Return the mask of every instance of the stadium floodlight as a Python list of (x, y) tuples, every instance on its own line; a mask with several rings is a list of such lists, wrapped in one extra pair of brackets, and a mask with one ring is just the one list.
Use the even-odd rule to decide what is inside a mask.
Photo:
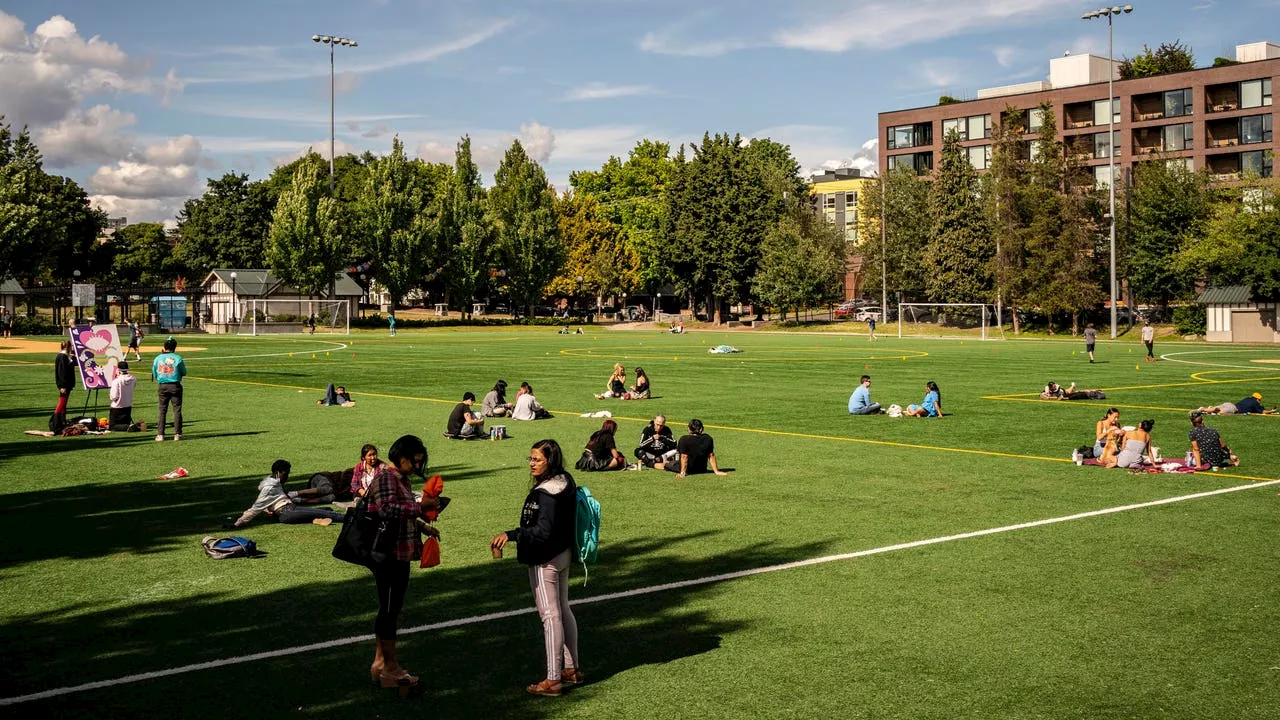
[(319, 43), (323, 43), (329, 46), (330, 56), (330, 138), (329, 187), (331, 195), (335, 192), (335, 173), (334, 169), (335, 157), (335, 98), (334, 49), (338, 44), (347, 47), (357, 47), (358, 43), (353, 39), (341, 36), (331, 35), (313, 35), (312, 40)]

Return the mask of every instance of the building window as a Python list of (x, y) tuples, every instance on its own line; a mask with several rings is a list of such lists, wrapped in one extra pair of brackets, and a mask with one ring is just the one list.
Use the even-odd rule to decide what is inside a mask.
[(989, 113), (985, 115), (973, 116), (966, 118), (967, 131), (965, 139), (972, 140), (987, 139), (991, 137), (991, 117)]
[(845, 204), (846, 212), (848, 212), (855, 208), (857, 204), (857, 191), (850, 191), (845, 193)]
[(1177, 158), (1167, 159), (1165, 162), (1167, 168), (1172, 169), (1182, 168), (1188, 172), (1193, 172), (1193, 163), (1192, 158)]
[(1271, 143), (1273, 138), (1272, 125), (1272, 114), (1245, 117), (1240, 119), (1240, 144)]
[(1192, 92), (1190, 88), (1170, 91), (1163, 93), (1163, 113), (1165, 118), (1178, 117), (1192, 114), (1193, 110), (1192, 105)]
[(967, 140), (964, 120), (961, 118), (943, 120), (942, 129), (944, 138), (953, 131), (958, 132), (960, 140)]
[(989, 167), (991, 156), (991, 145), (984, 145), (967, 148), (967, 155), (970, 163), (973, 168), (979, 170), (983, 170)]
[(1112, 175), (1112, 166), (1109, 165), (1105, 166), (1098, 166), (1094, 168), (1095, 180), (1095, 187), (1099, 189), (1104, 190), (1110, 187)]
[(913, 125), (893, 126), (888, 128), (888, 135), (887, 140), (889, 149), (901, 149), (932, 144), (932, 123), (918, 123)]
[(1271, 154), (1267, 151), (1259, 151), (1244, 152), (1240, 154), (1240, 168), (1242, 173), (1254, 175), (1263, 178), (1268, 178), (1272, 176), (1273, 164)]
[(1241, 82), (1240, 87), (1241, 108), (1272, 106), (1272, 82), (1270, 78)]
[[(1095, 126), (1108, 124), (1107, 107), (1107, 100), (1105, 99), (1093, 102), (1093, 113), (1094, 117), (1093, 122)], [(1116, 124), (1121, 122), (1119, 98), (1113, 98), (1111, 102), (1112, 110), (1112, 118)]]
[(1115, 131), (1110, 138), (1107, 132), (1093, 134), (1094, 146), (1094, 158), (1100, 158), (1111, 157), (1111, 148), (1116, 146), (1118, 155), (1119, 137), (1119, 131)]
[(1162, 127), (1162, 150), (1167, 151), (1178, 151), (1193, 148), (1193, 138), (1192, 123), (1182, 123)]
[(828, 193), (823, 195), (823, 210), (834, 211), (836, 208), (836, 194)]
[(1044, 112), (1042, 108), (1033, 108), (1028, 111), (1028, 132), (1038, 132), (1041, 128), (1043, 124)]

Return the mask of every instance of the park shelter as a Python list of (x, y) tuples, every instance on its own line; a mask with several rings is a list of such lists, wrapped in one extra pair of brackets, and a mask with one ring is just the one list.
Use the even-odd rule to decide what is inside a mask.
[(1213, 342), (1258, 343), (1280, 343), (1280, 330), (1277, 326), (1277, 303), (1257, 301), (1252, 296), (1251, 289), (1247, 286), (1208, 287), (1199, 295), (1197, 302), (1206, 308), (1206, 340)]
[[(219, 268), (211, 271), (200, 285), (205, 294), (200, 311), (210, 332), (235, 332), (230, 326), (233, 321), (243, 319), (253, 304), (251, 300), (271, 300), (273, 311), (278, 314), (305, 317), (315, 311), (309, 301), (330, 299), (328, 288), (320, 293), (310, 296), (284, 282), (265, 269), (243, 269)], [(347, 272), (335, 272), (334, 299), (349, 302), (349, 311), (355, 309), (364, 293), (360, 285)]]
[(10, 316), (16, 316), (17, 304), (26, 294), (17, 281), (11, 278), (0, 281), (0, 306), (8, 310)]

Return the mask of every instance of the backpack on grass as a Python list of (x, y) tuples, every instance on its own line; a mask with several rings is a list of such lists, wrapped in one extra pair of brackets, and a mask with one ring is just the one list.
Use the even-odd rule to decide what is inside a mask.
[(594, 564), (597, 560), (601, 520), (601, 506), (587, 487), (579, 485), (576, 492), (576, 508), (574, 550), (584, 569), (584, 586), (586, 581), (588, 564)]
[(255, 558), (266, 556), (265, 552), (258, 550), (255, 542), (246, 538), (238, 536), (229, 536), (221, 538), (208, 536), (202, 539), (202, 545), (207, 555), (214, 559)]

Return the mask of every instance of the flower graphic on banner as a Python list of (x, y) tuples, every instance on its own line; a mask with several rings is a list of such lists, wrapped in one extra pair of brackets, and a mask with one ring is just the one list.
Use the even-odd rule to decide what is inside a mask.
[(82, 383), (86, 390), (107, 388), (117, 373), (117, 362), (125, 357), (120, 347), (118, 334), (115, 324), (94, 327), (80, 326), (70, 329), (70, 334), (80, 372)]

